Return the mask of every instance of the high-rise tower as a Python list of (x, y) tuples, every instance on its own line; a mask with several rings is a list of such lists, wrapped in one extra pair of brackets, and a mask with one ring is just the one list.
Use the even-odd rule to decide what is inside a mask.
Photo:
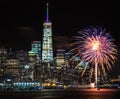
[(33, 41), (32, 44), (32, 48), (30, 52), (29, 50), (29, 53), (33, 53), (36, 54), (37, 58), (37, 60), (39, 60), (40, 62), (41, 58), (41, 41)]
[(49, 62), (53, 61), (53, 52), (52, 39), (52, 24), (49, 19), (48, 2), (46, 5), (47, 10), (46, 8), (46, 19), (44, 23), (43, 24), (44, 28), (43, 29), (43, 36), (42, 49), (42, 61), (45, 62)]

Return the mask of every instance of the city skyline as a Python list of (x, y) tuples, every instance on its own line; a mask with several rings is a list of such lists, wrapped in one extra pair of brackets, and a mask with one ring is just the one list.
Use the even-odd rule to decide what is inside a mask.
[[(1, 12), (0, 25), (1, 23), (0, 31), (1, 35), (0, 40), (1, 53), (4, 53), (4, 55), (1, 54), (1, 59), (5, 57), (5, 61), (1, 61), (1, 65), (7, 68), (9, 67), (9, 62), (11, 67), (14, 66), (14, 62), (16, 65), (16, 72), (19, 76), (21, 81), (21, 77), (27, 77), (28, 70), (31, 70), (28, 77), (32, 80), (39, 79), (38, 75), (42, 75), (46, 74), (44, 77), (40, 76), (40, 79), (44, 79), (51, 81), (57, 79), (59, 82), (59, 76), (55, 75), (60, 73), (69, 78), (71, 77), (63, 74), (67, 74), (65, 71), (71, 70), (68, 75), (73, 73), (75, 66), (81, 66), (74, 71), (81, 73), (82, 74), (84, 79), (86, 74), (89, 78), (90, 83), (95, 76), (95, 83), (97, 87), (98, 79), (102, 82), (110, 78), (119, 78), (120, 74), (120, 65), (119, 61), (120, 57), (120, 42), (119, 37), (120, 39), (119, 26), (119, 17), (118, 12), (119, 12), (117, 4), (114, 3), (109, 5), (105, 2), (85, 2), (71, 1), (43, 0), (38, 0), (34, 1), (30, 0), (29, 2), (25, 1), (1, 1), (0, 3), (2, 8)], [(72, 48), (76, 49), (75, 46), (71, 46), (73, 41), (72, 41), (75, 35), (81, 32), (83, 35), (79, 35), (79, 39), (74, 43), (79, 45), (77, 50), (72, 52), (72, 54), (66, 52), (71, 52)], [(20, 74), (17, 65), (22, 67), (20, 71), (26, 73), (26, 76)], [(1, 67), (1, 71), (7, 75), (7, 71), (2, 70), (3, 68)], [(87, 33), (86, 30), (83, 34), (82, 29), (88, 29), (89, 28)], [(82, 66), (82, 62), (86, 62), (87, 65)], [(86, 42), (80, 48), (81, 43), (79, 42)], [(76, 78), (76, 81), (78, 81), (80, 78)], [(74, 62), (70, 60), (74, 58)], [(105, 34), (106, 30), (106, 35), (102, 35), (102, 33)], [(79, 61), (78, 65), (75, 64)], [(114, 43), (110, 43), (111, 40)], [(22, 58), (18, 57), (22, 55)], [(114, 62), (116, 64), (110, 64)], [(91, 77), (89, 75), (91, 71)], [(74, 55), (77, 53), (78, 56)], [(92, 43), (90, 41), (92, 38)], [(25, 52), (26, 56), (24, 57)], [(87, 38), (91, 38), (90, 40)], [(10, 57), (13, 55), (14, 57)], [(64, 81), (64, 79), (60, 79)], [(99, 27), (95, 28), (92, 27)], [(9, 68), (8, 73), (9, 75)], [(61, 70), (61, 72), (58, 71)], [(82, 76), (81, 77), (82, 82)]]
[[(107, 29), (107, 30), (113, 37), (118, 47), (120, 46), (119, 43), (119, 25), (118, 27), (119, 21), (119, 13), (118, 15), (119, 8), (116, 3), (110, 4), (105, 3), (107, 2), (99, 2), (99, 3), (91, 1), (89, 2), (85, 2), (71, 1), (65, 0), (67, 1), (59, 0), (61, 1), (53, 0), (38, 0), (34, 1), (30, 0), (29, 2), (23, 0), (19, 1), (13, 1), (1, 1), (0, 3), (2, 8), (1, 10), (1, 14), (0, 25), (1, 23), (0, 31), (2, 34), (0, 41), (1, 45), (6, 47), (9, 48), (18, 49), (23, 49), (30, 50), (31, 48), (31, 42), (35, 40), (39, 40), (40, 41), (42, 40), (43, 30), (43, 22), (45, 21), (46, 3), (48, 2), (50, 6), (49, 7), (49, 12), (50, 20), (52, 21), (53, 25), (52, 29), (53, 31), (54, 39), (53, 37), (54, 42), (58, 43), (54, 45), (56, 46), (57, 44), (57, 48), (68, 48), (69, 38), (75, 35), (78, 31), (84, 27), (91, 26), (97, 26), (95, 25), (101, 26)], [(63, 39), (66, 44), (64, 47), (61, 40), (59, 39)], [(19, 48), (18, 47), (19, 44)]]

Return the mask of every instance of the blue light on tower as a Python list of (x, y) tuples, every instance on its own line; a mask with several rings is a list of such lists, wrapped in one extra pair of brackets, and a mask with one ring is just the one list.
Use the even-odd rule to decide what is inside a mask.
[(36, 55), (38, 61), (39, 60), (40, 62), (41, 58), (41, 41), (33, 41), (32, 43), (32, 47), (31, 51), (28, 52), (31, 53), (32, 53)]

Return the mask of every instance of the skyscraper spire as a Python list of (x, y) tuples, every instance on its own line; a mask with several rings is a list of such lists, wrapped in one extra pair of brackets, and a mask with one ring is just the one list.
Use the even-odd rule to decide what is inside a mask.
[(46, 22), (50, 21), (49, 20), (49, 7), (48, 9), (49, 5), (47, 2), (46, 7)]
[(46, 19), (44, 23), (43, 24), (44, 28), (43, 29), (43, 36), (42, 49), (42, 61), (45, 62), (49, 62), (53, 61), (53, 50), (52, 37), (52, 22), (50, 22), (48, 12), (48, 2), (46, 5), (47, 9), (46, 10), (47, 13), (46, 14)]

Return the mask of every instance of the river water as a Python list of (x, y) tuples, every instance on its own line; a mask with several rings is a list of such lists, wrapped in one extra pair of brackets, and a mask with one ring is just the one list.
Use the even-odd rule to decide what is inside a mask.
[(15, 92), (11, 93), (13, 92), (9, 93), (8, 92), (4, 93), (0, 93), (0, 99), (120, 99), (120, 90), (116, 89), (112, 90), (108, 89), (94, 90), (90, 89), (86, 90), (80, 90), (76, 89), (78, 90), (46, 90), (39, 92)]

